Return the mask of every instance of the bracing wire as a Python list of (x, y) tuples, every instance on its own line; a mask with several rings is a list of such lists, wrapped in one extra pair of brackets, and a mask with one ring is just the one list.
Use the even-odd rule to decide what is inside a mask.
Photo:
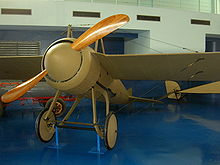
[(194, 50), (184, 47), (171, 43), (170, 43), (160, 40), (149, 37), (148, 37), (141, 35), (137, 35), (140, 37), (149, 39), (155, 41), (163, 43), (171, 46), (179, 48), (185, 50), (192, 52), (196, 52), (196, 53), (199, 51), (195, 50)]
[[(126, 108), (126, 107), (135, 102), (136, 101), (130, 101), (130, 102), (126, 104), (121, 107), (116, 111), (114, 111), (115, 114), (120, 112)], [(143, 97), (154, 90), (160, 86), (161, 85), (155, 85), (155, 86), (148, 90), (143, 94), (138, 97)], [(97, 122), (97, 124), (104, 122), (106, 119), (105, 117), (104, 119)], [(152, 105), (151, 103), (150, 105)]]
[(154, 51), (158, 53), (162, 54), (163, 52), (157, 50), (147, 46), (141, 43), (134, 41), (130, 41), (133, 43), (137, 45), (145, 47)]

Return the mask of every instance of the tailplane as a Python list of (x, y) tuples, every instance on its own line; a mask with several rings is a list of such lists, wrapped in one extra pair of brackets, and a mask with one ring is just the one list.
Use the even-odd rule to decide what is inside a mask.
[(190, 93), (205, 94), (219, 94), (220, 92), (220, 81), (215, 81), (217, 82), (214, 82), (198, 86), (190, 88), (183, 90), (180, 91), (180, 93)]

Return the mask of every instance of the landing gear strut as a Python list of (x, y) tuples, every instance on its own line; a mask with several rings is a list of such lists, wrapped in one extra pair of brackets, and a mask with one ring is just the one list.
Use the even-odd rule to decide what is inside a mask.
[(103, 140), (104, 138), (105, 143), (105, 147), (109, 150), (113, 149), (116, 143), (117, 139), (118, 131), (118, 127), (116, 115), (111, 111), (110, 113), (109, 111), (109, 97), (107, 91), (102, 89), (99, 89), (99, 92), (104, 96), (106, 105), (106, 118), (104, 128), (104, 130), (103, 131), (100, 127), (96, 126), (97, 123), (96, 104), (96, 100), (94, 88), (92, 88), (92, 94), (93, 112), (93, 123), (95, 126), (94, 126), (97, 133)]

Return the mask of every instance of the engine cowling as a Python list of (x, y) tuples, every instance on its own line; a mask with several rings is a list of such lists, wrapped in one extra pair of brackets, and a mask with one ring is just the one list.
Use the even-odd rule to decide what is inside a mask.
[(55, 88), (60, 90), (71, 94), (78, 95), (86, 93), (91, 87), (95, 85), (99, 77), (100, 71), (100, 66), (99, 62), (96, 57), (92, 55), (93, 49), (89, 47), (84, 48), (80, 51), (76, 51), (71, 48), (71, 44), (73, 43), (75, 39), (69, 38), (65, 38), (57, 41), (51, 44), (47, 49), (44, 54), (42, 61), (42, 70), (46, 69), (48, 71), (48, 75), (45, 78), (48, 84)]

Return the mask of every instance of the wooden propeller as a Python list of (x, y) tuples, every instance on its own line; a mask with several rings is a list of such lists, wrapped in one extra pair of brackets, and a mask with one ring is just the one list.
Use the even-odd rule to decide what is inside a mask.
[(14, 88), (10, 90), (1, 96), (1, 101), (4, 103), (8, 103), (14, 101), (25, 94), (27, 92), (37, 84), (48, 72), (45, 70), (43, 70), (43, 71), (34, 77), (21, 84)]
[(73, 49), (78, 51), (86, 47), (91, 44), (107, 35), (125, 24), (129, 21), (129, 17), (126, 15), (122, 14), (118, 14), (109, 17), (99, 22), (85, 32), (77, 39), (75, 41), (71, 46)]

